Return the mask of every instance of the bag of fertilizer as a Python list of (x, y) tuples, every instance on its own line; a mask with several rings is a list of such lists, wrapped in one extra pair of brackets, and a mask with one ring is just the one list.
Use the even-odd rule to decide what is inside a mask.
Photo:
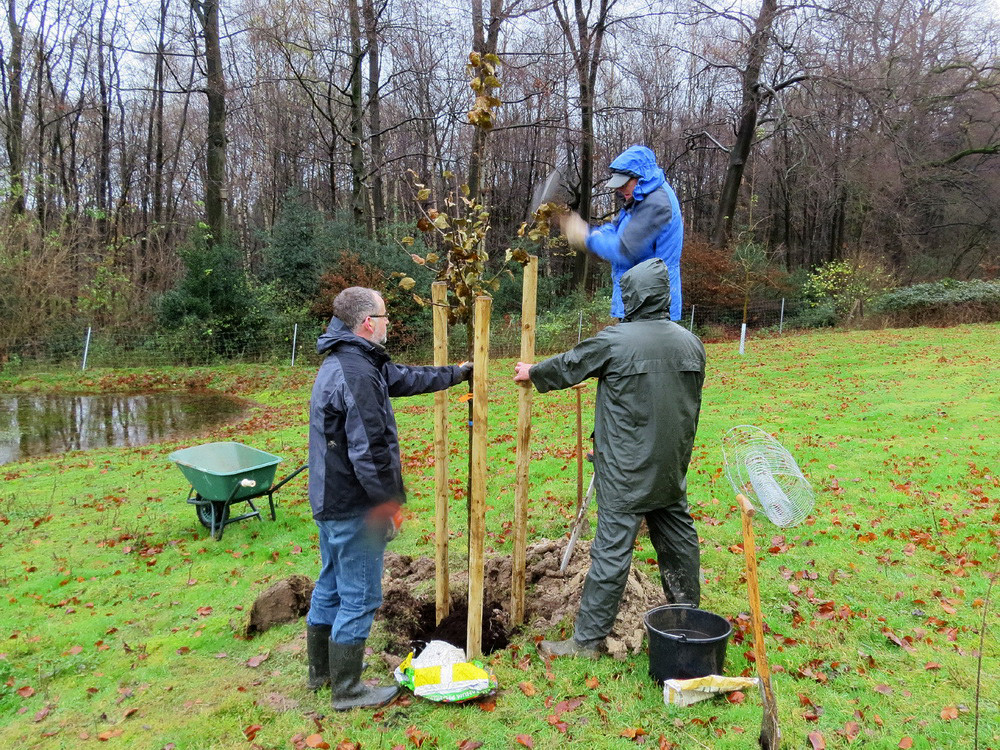
[(394, 675), (399, 684), (410, 689), (416, 695), (433, 701), (448, 703), (465, 701), (486, 695), (497, 689), (497, 679), (478, 661), (466, 661), (464, 651), (443, 641), (430, 641), (418, 657), (412, 651), (395, 670)]

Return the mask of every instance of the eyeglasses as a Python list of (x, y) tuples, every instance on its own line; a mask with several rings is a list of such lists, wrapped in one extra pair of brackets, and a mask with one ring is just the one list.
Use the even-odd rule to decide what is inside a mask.
[(376, 318), (386, 318), (390, 317), (386, 314), (372, 314), (374, 315), (370, 315), (367, 317)]

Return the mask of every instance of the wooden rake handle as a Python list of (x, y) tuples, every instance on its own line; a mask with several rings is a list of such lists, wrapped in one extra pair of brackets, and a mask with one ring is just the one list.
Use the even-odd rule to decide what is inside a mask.
[(743, 543), (747, 577), (747, 586), (754, 642), (753, 648), (757, 672), (761, 681), (761, 688), (764, 704), (764, 714), (760, 739), (761, 750), (778, 750), (781, 738), (777, 717), (777, 706), (772, 688), (770, 671), (766, 657), (757, 568), (756, 552), (752, 521), (755, 510), (744, 495), (738, 494), (737, 499), (741, 509)]

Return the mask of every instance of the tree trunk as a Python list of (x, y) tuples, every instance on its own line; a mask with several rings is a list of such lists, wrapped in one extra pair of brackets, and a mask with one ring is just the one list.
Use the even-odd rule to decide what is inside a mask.
[(206, 89), (208, 112), (205, 200), (206, 221), (209, 227), (212, 242), (224, 242), (227, 227), (226, 206), (227, 196), (226, 181), (226, 155), (227, 147), (226, 124), (226, 83), (224, 78), (219, 21), (219, 0), (188, 0), (199, 21), (204, 35), (206, 71)]
[(24, 154), (23, 131), (24, 126), (23, 91), (23, 28), (17, 16), (16, 0), (7, 0), (7, 22), (11, 39), (9, 56), (6, 62), (7, 72), (7, 105), (5, 115), (5, 144), (9, 165), (10, 194), (9, 205), (14, 214), (23, 214), (25, 209), (24, 166)]
[[(472, 0), (473, 48), (483, 59), (490, 54), (496, 54), (498, 47), (500, 26), (502, 19), (503, 8), (501, 0), (490, 0), (490, 15), (488, 23), (484, 15), (482, 0)], [(474, 126), (472, 145), (469, 160), (468, 185), (471, 200), (479, 200), (482, 191), (483, 173), (483, 164), (488, 133), (484, 128)]]
[(111, 155), (111, 116), (110, 97), (105, 60), (105, 24), (107, 13), (107, 0), (103, 0), (99, 13), (97, 39), (97, 74), (99, 94), (99, 106), (101, 128), (98, 161), (97, 190), (96, 200), (98, 212), (97, 226), (101, 237), (106, 242), (108, 237), (110, 193)]
[(363, 121), (364, 109), (361, 67), (363, 54), (358, 4), (358, 0), (348, 0), (349, 21), (351, 40), (351, 55), (352, 65), (350, 83), (350, 108), (351, 112), (350, 137), (351, 151), (350, 158), (352, 173), (352, 195), (351, 204), (354, 223), (370, 230), (369, 224), (366, 220), (367, 213), (363, 179), (364, 169), (363, 140)]
[(377, 30), (378, 17), (372, 0), (363, 0), (362, 9), (364, 18), (368, 60), (368, 97), (370, 144), (372, 159), (371, 193), (372, 227), (376, 233), (384, 226), (386, 210), (383, 177), (381, 167), (383, 148), (381, 132), (381, 99), (380, 78), (381, 68), (379, 40)]
[[(616, 0), (600, 0), (597, 17), (592, 24), (588, 16), (589, 6), (585, 7), (582, 0), (574, 0), (572, 20), (559, 1), (554, 0), (553, 7), (559, 24), (573, 58), (579, 92), (581, 117), (580, 156), (579, 163), (580, 185), (578, 211), (583, 219), (589, 223), (592, 211), (594, 162), (594, 95), (601, 58), (601, 51), (610, 11)], [(580, 252), (575, 256), (573, 282), (578, 289), (585, 289), (588, 279), (590, 267), (590, 257), (588, 252)]]
[(748, 62), (742, 73), (742, 98), (735, 142), (731, 150), (712, 231), (712, 244), (718, 247), (727, 246), (730, 237), (744, 171), (754, 140), (759, 110), (764, 97), (759, 88), (760, 75), (771, 37), (771, 30), (777, 7), (777, 0), (763, 0), (755, 24), (755, 30), (748, 43)]

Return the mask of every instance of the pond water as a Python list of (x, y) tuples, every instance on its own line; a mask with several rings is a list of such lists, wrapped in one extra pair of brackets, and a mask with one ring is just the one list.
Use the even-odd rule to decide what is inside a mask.
[(238, 399), (212, 392), (157, 392), (145, 394), (99, 394), (93, 395), (39, 394), (0, 394), (0, 465), (31, 456), (113, 446), (136, 446), (172, 439), (183, 434), (202, 430), (237, 418), (245, 411), (246, 404)]

